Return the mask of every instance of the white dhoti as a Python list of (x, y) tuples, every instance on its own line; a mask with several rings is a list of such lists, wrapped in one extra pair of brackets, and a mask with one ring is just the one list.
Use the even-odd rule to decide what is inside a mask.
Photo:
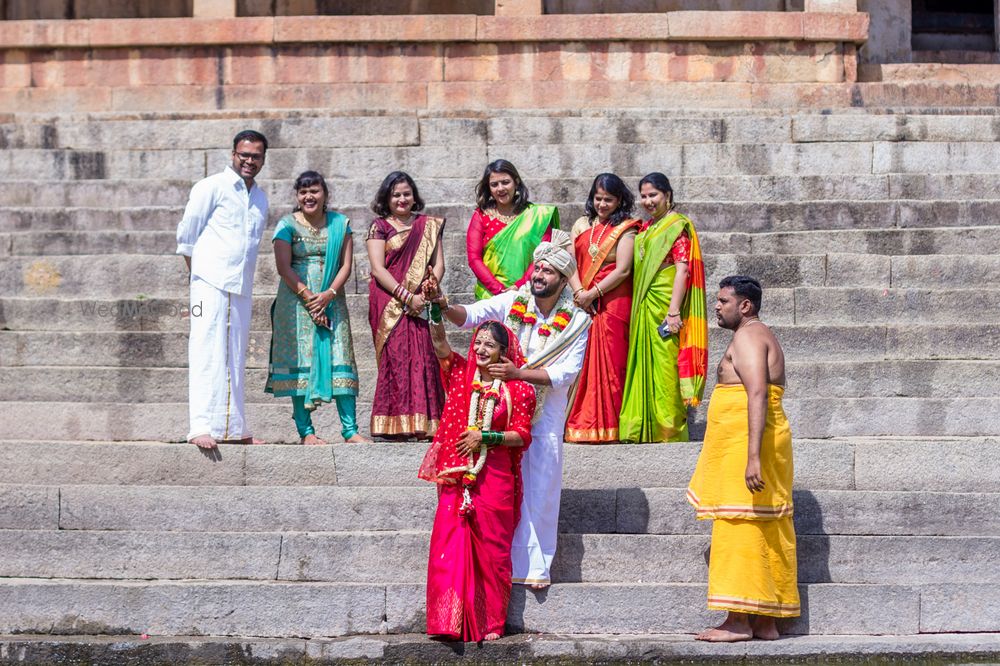
[(524, 494), (521, 506), (521, 516), (512, 541), (512, 579), (514, 583), (535, 584), (546, 584), (550, 582), (550, 567), (556, 551), (561, 491), (563, 454), (563, 435), (567, 398), (557, 390), (549, 390), (541, 414), (532, 427), (532, 442), (525, 454), (521, 467)]
[(244, 378), (252, 305), (252, 298), (220, 290), (197, 277), (193, 277), (190, 286), (190, 333), (188, 349), (189, 367), (189, 407), (190, 427), (188, 439), (207, 434), (218, 440), (233, 440), (249, 438), (251, 434), (246, 424), (244, 398)]

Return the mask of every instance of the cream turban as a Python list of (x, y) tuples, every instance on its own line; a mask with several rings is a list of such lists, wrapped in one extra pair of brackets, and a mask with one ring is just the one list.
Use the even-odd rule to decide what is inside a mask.
[(572, 242), (568, 233), (558, 229), (553, 229), (551, 235), (552, 241), (543, 241), (536, 248), (533, 255), (533, 261), (537, 263), (543, 261), (550, 264), (564, 276), (568, 277), (577, 271), (577, 265), (573, 253), (566, 248), (571, 247)]

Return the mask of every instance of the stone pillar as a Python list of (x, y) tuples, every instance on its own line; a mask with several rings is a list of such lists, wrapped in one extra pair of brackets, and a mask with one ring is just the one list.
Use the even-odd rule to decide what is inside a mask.
[(804, 7), (804, 11), (809, 12), (848, 13), (853, 13), (858, 11), (857, 0), (805, 0)]
[(495, 0), (495, 16), (535, 16), (543, 14), (543, 0)]
[(861, 63), (908, 63), (912, 61), (912, 0), (858, 0), (859, 10), (870, 14), (869, 39), (861, 49), (859, 54)]
[(237, 4), (236, 0), (193, 0), (193, 9), (192, 16), (198, 18), (224, 18), (237, 16)]

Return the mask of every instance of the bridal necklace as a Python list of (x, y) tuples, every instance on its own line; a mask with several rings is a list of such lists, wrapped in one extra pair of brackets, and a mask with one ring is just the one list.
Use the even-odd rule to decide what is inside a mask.
[(589, 244), (588, 251), (589, 256), (593, 259), (596, 258), (599, 251), (600, 244), (603, 239), (605, 234), (611, 225), (605, 225), (601, 230), (596, 242), (594, 240), (594, 234), (595, 226), (600, 223), (597, 219), (591, 223)]

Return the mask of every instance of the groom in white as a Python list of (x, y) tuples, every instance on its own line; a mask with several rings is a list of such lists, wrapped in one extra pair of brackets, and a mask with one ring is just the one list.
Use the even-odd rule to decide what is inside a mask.
[(550, 567), (556, 548), (562, 476), (563, 439), (569, 395), (582, 367), (591, 319), (574, 304), (567, 280), (576, 273), (576, 262), (572, 253), (557, 244), (567, 234), (553, 230), (553, 242), (542, 242), (534, 252), (534, 270), (530, 281), (517, 291), (508, 291), (469, 305), (443, 305), (443, 313), (453, 324), (469, 329), (487, 320), (497, 320), (511, 328), (518, 337), (528, 363), (518, 369), (506, 359), (490, 368), (492, 374), (505, 380), (516, 379), (532, 383), (536, 387), (537, 405), (532, 427), (532, 443), (524, 456), (522, 474), (524, 492), (520, 521), (515, 532), (512, 549), (513, 582), (529, 585), (534, 589), (543, 589), (550, 584)]

